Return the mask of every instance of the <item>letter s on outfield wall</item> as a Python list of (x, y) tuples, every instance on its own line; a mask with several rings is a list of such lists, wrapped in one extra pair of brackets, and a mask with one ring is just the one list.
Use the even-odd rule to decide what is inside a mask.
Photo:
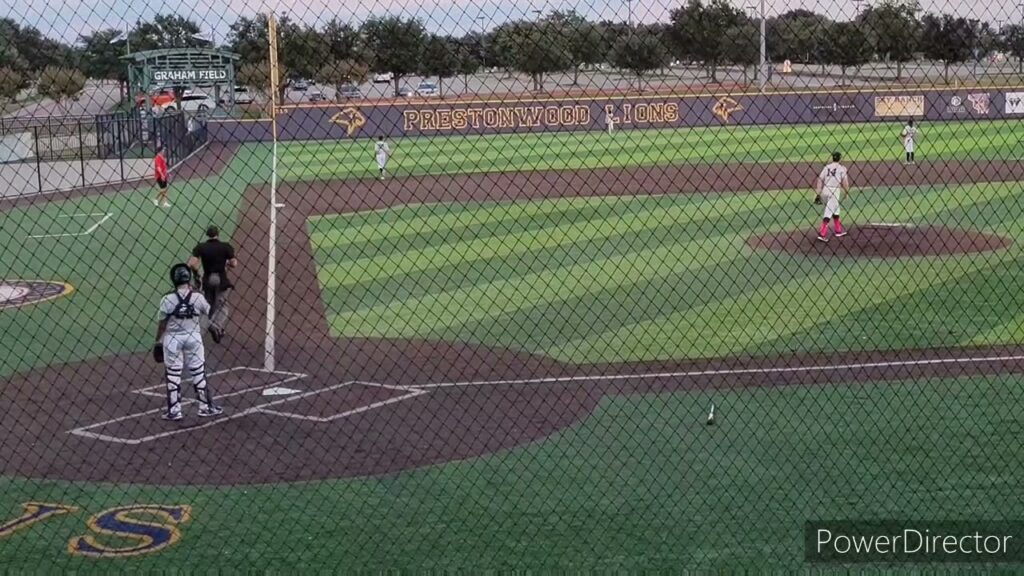
[[(93, 534), (73, 537), (69, 542), (68, 549), (70, 554), (98, 558), (111, 558), (135, 556), (159, 551), (177, 542), (182, 537), (177, 525), (187, 522), (190, 518), (191, 508), (186, 506), (136, 505), (109, 509), (90, 518), (87, 524), (89, 529), (97, 534), (117, 537), (135, 542), (135, 544), (121, 547), (110, 546), (97, 540)], [(159, 523), (138, 518), (149, 516), (159, 518)]]

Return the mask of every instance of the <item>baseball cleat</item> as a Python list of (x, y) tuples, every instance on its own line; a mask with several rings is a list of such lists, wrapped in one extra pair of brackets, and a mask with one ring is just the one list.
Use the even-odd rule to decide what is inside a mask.
[(199, 408), (198, 413), (198, 417), (210, 417), (217, 416), (223, 414), (223, 410), (221, 407), (213, 405), (208, 406), (203, 406)]
[(174, 413), (166, 412), (161, 415), (163, 420), (172, 421), (179, 421), (183, 419), (183, 415), (180, 413)]
[(817, 236), (817, 240), (821, 242), (826, 243), (828, 242), (828, 238), (824, 236), (819, 236), (821, 235)]
[(843, 231), (844, 232), (838, 232), (834, 235), (838, 238), (843, 237), (847, 235), (847, 232)]

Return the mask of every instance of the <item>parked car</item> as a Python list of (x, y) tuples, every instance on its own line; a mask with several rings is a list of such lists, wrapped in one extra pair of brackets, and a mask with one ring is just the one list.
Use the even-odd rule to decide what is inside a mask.
[(321, 101), (326, 100), (323, 93), (320, 89), (315, 87), (311, 87), (307, 92), (307, 97), (310, 102), (317, 102)]
[(399, 89), (399, 97), (409, 98), (414, 95), (414, 91), (408, 86), (404, 86)]
[[(173, 91), (169, 89), (161, 89), (151, 94), (150, 97), (151, 103), (154, 110), (161, 110), (166, 106), (175, 102), (175, 97)], [(136, 106), (143, 107), (146, 101), (146, 97), (145, 94), (138, 94), (136, 97)]]
[(361, 98), (362, 96), (360, 89), (352, 83), (345, 83), (341, 85), (340, 84), (338, 93), (340, 97), (347, 99)]
[[(245, 86), (236, 86), (234, 89), (234, 104), (243, 105), (254, 103), (254, 98)], [(227, 95), (222, 95), (220, 101), (221, 105), (226, 104), (229, 102)]]
[(439, 89), (436, 83), (428, 81), (422, 81), (416, 89), (416, 94), (421, 97), (431, 97), (439, 95)]
[[(191, 112), (206, 113), (216, 108), (217, 104), (213, 97), (204, 93), (198, 92), (189, 92), (182, 96), (180, 104), (183, 111)], [(162, 112), (169, 112), (177, 110), (177, 102), (171, 102), (162, 108)]]
[(309, 86), (308, 82), (302, 79), (298, 79), (293, 81), (290, 88), (294, 91), (305, 92)]
[(392, 72), (385, 72), (387, 73), (382, 73), (374, 75), (373, 79), (373, 83), (388, 83), (393, 82), (394, 78)]

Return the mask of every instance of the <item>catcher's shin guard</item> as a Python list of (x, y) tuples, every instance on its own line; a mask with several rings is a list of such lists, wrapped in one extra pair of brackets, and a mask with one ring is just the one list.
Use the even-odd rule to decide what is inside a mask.
[(203, 405), (210, 407), (213, 403), (212, 395), (207, 384), (205, 376), (205, 364), (200, 364), (199, 366), (189, 369), (197, 400)]
[(180, 398), (181, 378), (181, 373), (180, 369), (166, 368), (166, 378), (168, 414), (181, 414)]

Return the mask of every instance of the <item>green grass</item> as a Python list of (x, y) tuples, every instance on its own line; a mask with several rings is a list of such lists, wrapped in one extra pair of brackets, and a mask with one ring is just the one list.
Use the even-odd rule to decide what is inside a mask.
[[(64, 281), (73, 285), (76, 291), (69, 297), (0, 312), (0, 376), (51, 364), (148, 349), (152, 345), (158, 299), (167, 289), (167, 271), (172, 263), (186, 260), (210, 223), (217, 223), (228, 238), (234, 230), (239, 200), (245, 187), (269, 173), (266, 148), (244, 148), (223, 174), (203, 181), (173, 185), (169, 193), (174, 208), (162, 211), (151, 203), (156, 188), (46, 203), (5, 212), (0, 228), (0, 269), (4, 278)], [(62, 216), (90, 213), (109, 213), (113, 216), (88, 236), (30, 239), (31, 235), (80, 233), (99, 220), (95, 218), (67, 218)]]
[[(802, 192), (769, 192), (737, 195), (575, 199), (465, 205), (431, 204), (363, 214), (324, 216), (309, 221), (322, 292), (335, 335), (465, 341), (528, 350), (575, 363), (689, 358), (733, 355), (1013, 343), (1024, 337), (1020, 313), (1024, 298), (1016, 288), (1024, 279), (1024, 249), (1019, 243), (1004, 251), (969, 256), (833, 261), (750, 249), (745, 240), (757, 233), (813, 227), (818, 215)], [(1022, 198), (1017, 184), (861, 189), (847, 203), (847, 222), (910, 222), (987, 230), (1017, 238), (1024, 232), (1024, 223), (1003, 217), (1017, 211)]]
[[(902, 157), (898, 123), (719, 127), (704, 128), (620, 131), (612, 137), (600, 132), (592, 132), (404, 138), (392, 143), (394, 155), (388, 169), (395, 175), (430, 175), (526, 170), (602, 168), (697, 163), (737, 163), (821, 162), (834, 150), (840, 150), (848, 161), (896, 160)], [(1024, 158), (1024, 124), (1017, 121), (970, 121), (922, 124), (918, 156), (919, 161), (955, 159), (1000, 160)], [(293, 143), (282, 147), (282, 173), (286, 179), (306, 180), (374, 177), (373, 141), (367, 139)]]
[[(545, 441), (495, 455), (379, 478), (231, 489), (92, 485), (6, 480), (0, 506), (12, 518), (25, 500), (54, 501), (82, 506), (83, 512), (44, 522), (2, 541), (0, 565), (11, 571), (33, 570), (44, 557), (48, 567), (97, 573), (114, 569), (164, 569), (200, 566), (283, 571), (330, 567), (335, 570), (399, 568), (426, 569), (534, 568), (795, 569), (803, 567), (802, 527), (808, 519), (1015, 519), (1024, 515), (1024, 503), (1016, 496), (1021, 482), (1024, 380), (1020, 377), (975, 378), (908, 383), (698, 392), (606, 398), (591, 417)], [(107, 507), (132, 503), (189, 504), (194, 518), (183, 526), (181, 542), (157, 555), (117, 561), (84, 561), (63, 552), (69, 537), (85, 533), (85, 518)], [(719, 425), (706, 428), (702, 419), (711, 400), (718, 404)]]

